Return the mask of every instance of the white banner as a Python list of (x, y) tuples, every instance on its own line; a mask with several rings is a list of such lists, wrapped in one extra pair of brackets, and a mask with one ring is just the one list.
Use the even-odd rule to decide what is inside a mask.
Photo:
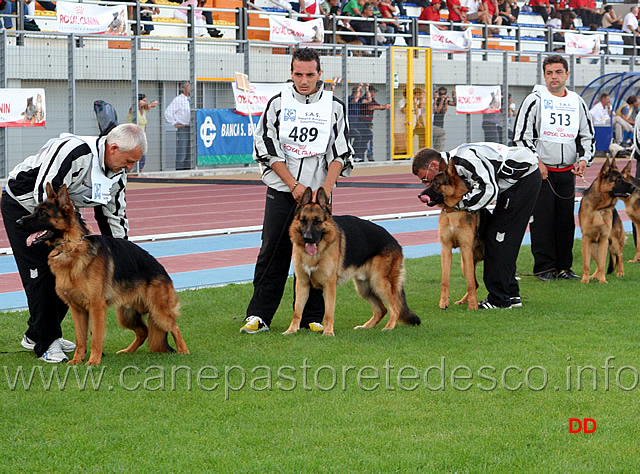
[(57, 23), (59, 32), (75, 33), (96, 34), (128, 35), (127, 20), (127, 5), (122, 6), (108, 7), (84, 3), (75, 3), (58, 1), (56, 5)]
[(496, 113), (501, 112), (501, 103), (502, 99), (501, 90), (501, 86), (458, 86), (456, 88), (456, 112), (462, 114), (473, 114)]
[(298, 21), (282, 17), (269, 16), (270, 34), (269, 41), (279, 43), (299, 43), (324, 42), (324, 29), (322, 19), (318, 18), (310, 21)]
[(584, 55), (595, 54), (599, 54), (600, 48), (600, 37), (593, 35), (587, 35), (570, 33), (566, 32), (565, 35), (565, 50), (567, 54), (579, 54)]
[(45, 89), (0, 89), (0, 127), (18, 127), (45, 126), (46, 120)]
[(235, 108), (237, 112), (245, 115), (249, 114), (249, 104), (251, 104), (251, 114), (262, 114), (268, 101), (283, 89), (290, 85), (287, 83), (250, 83), (250, 91), (245, 94), (245, 92), (237, 88), (235, 81), (232, 85), (235, 101)]
[(455, 51), (465, 51), (471, 49), (472, 41), (472, 33), (470, 28), (467, 28), (464, 32), (444, 30), (440, 30), (430, 23), (430, 44), (432, 49)]

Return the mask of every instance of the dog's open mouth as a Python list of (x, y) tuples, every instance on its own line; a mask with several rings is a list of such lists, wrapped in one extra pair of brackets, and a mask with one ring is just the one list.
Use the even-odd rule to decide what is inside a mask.
[(437, 205), (437, 201), (430, 196), (429, 194), (429, 190), (425, 189), (422, 193), (418, 195), (419, 200), (428, 206), (431, 207)]
[(316, 255), (318, 251), (318, 247), (317, 243), (305, 243), (305, 250), (308, 255), (312, 256)]
[(44, 231), (35, 232), (28, 236), (26, 243), (28, 247), (32, 245), (32, 244), (36, 244), (45, 241), (52, 236), (53, 236), (53, 232), (46, 230), (42, 230)]

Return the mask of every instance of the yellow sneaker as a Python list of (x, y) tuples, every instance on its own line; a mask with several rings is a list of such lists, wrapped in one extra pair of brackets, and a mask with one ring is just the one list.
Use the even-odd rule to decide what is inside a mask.
[(241, 334), (242, 333), (252, 334), (265, 331), (269, 331), (269, 328), (260, 317), (256, 316), (250, 316), (245, 319), (246, 323), (240, 330)]
[(311, 322), (310, 324), (309, 322), (309, 330), (313, 332), (322, 332), (324, 329), (323, 325), (319, 323), (315, 322)]

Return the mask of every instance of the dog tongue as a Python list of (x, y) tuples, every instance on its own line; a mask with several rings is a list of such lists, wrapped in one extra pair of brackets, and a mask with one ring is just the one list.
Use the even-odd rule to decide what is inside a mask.
[(418, 196), (422, 203), (428, 204), (430, 201), (430, 199), (428, 195), (426, 194), (422, 194)]
[(28, 236), (26, 243), (27, 247), (31, 246), (34, 240), (44, 232), (42, 231), (38, 232), (36, 232)]
[(306, 243), (305, 246), (305, 250), (309, 255), (313, 256), (317, 254), (317, 244)]

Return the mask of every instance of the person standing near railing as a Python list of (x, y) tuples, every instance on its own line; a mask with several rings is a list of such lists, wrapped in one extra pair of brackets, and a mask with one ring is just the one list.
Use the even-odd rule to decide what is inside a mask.
[(176, 160), (175, 169), (180, 170), (191, 169), (191, 142), (190, 121), (191, 117), (190, 96), (191, 87), (190, 82), (186, 81), (181, 84), (180, 89), (181, 93), (176, 97), (172, 101), (164, 112), (164, 117), (171, 125), (177, 129), (176, 144)]

